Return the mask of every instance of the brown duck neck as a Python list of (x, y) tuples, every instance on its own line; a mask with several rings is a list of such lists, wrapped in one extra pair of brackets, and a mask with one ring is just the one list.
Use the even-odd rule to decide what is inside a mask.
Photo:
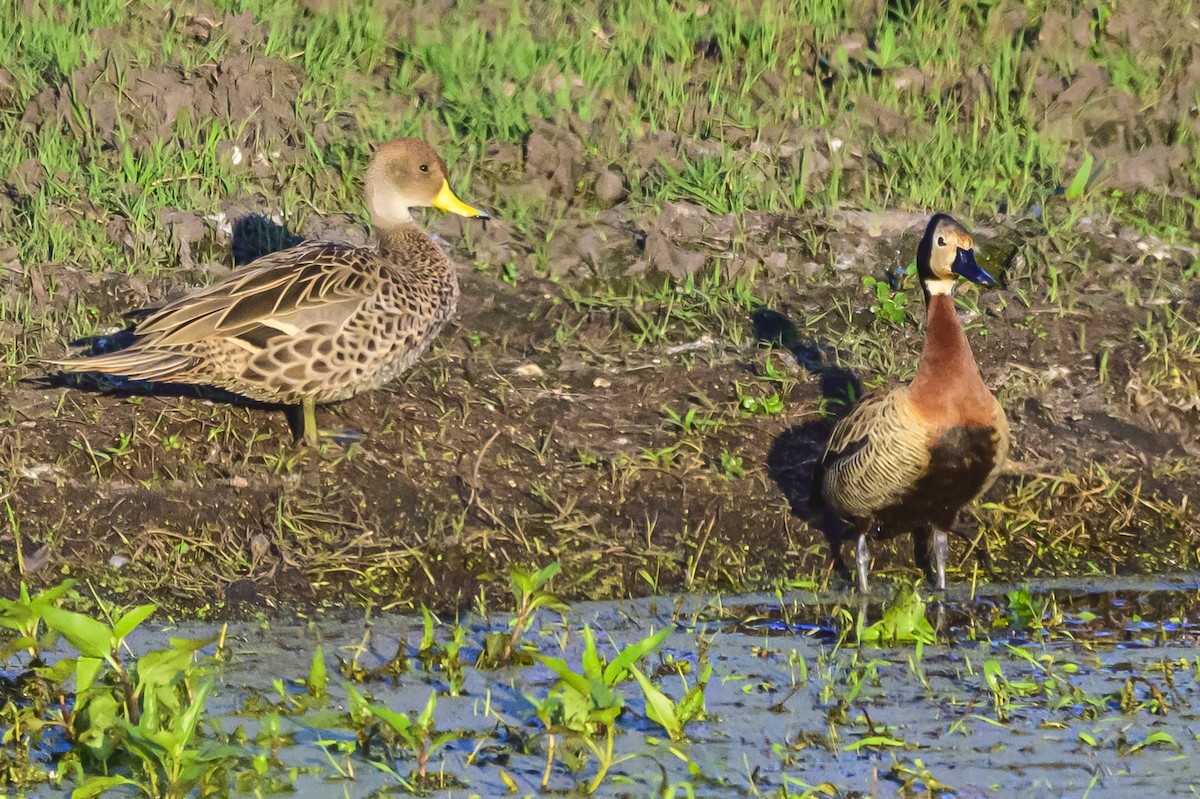
[(384, 226), (377, 226), (375, 230), (379, 250), (384, 253), (397, 253), (413, 247), (416, 242), (429, 239), (414, 221)]
[(452, 271), (450, 261), (442, 251), (416, 223), (412, 222), (376, 228), (375, 232), (378, 243), (378, 251), (386, 259), (400, 266), (407, 272), (431, 273), (440, 276), (447, 272)]
[(926, 333), (917, 372), (910, 386), (910, 396), (916, 407), (932, 421), (950, 426), (955, 424), (990, 423), (994, 399), (984, 383), (965, 333), (958, 320), (952, 296), (936, 293), (927, 300)]

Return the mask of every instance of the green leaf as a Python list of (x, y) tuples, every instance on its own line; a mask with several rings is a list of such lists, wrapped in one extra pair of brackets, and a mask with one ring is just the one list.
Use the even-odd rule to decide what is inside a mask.
[(930, 644), (935, 643), (936, 635), (925, 615), (925, 603), (913, 587), (905, 585), (898, 588), (896, 594), (884, 611), (882, 618), (873, 624), (859, 631), (858, 639), (861, 644), (872, 643), (879, 646), (918, 642)]
[(1162, 731), (1151, 733), (1142, 741), (1132, 746), (1130, 752), (1136, 752), (1148, 747), (1156, 745), (1163, 745), (1168, 746), (1177, 750), (1181, 750), (1180, 746), (1170, 734)]
[(429, 729), (436, 709), (436, 704), (437, 694), (434, 690), (430, 695), (424, 708), (418, 717), (417, 721), (417, 725), (424, 729)]
[(195, 691), (191, 702), (176, 724), (176, 731), (182, 734), (185, 741), (190, 741), (199, 722), (213, 688), (213, 680), (204, 680)]
[(666, 627), (658, 632), (627, 647), (612, 661), (608, 664), (604, 671), (604, 680), (606, 684), (613, 685), (622, 680), (630, 669), (640, 661), (642, 657), (658, 649), (672, 632), (671, 627)]
[(327, 695), (328, 676), (324, 658), (323, 647), (319, 644), (315, 650), (306, 684), (309, 695), (315, 698), (321, 698)]
[(139, 783), (119, 775), (95, 776), (88, 777), (85, 783), (74, 790), (71, 794), (71, 799), (86, 799), (97, 796), (113, 788), (121, 786), (134, 786), (140, 788)]
[(864, 748), (872, 749), (893, 748), (904, 748), (910, 746), (907, 742), (900, 739), (893, 738), (886, 736), (876, 735), (865, 737), (844, 747), (844, 751), (857, 751)]
[(36, 674), (44, 680), (56, 684), (64, 682), (76, 672), (77, 658), (63, 658), (48, 666), (37, 666), (33, 669)]
[(1073, 201), (1080, 199), (1083, 196), (1090, 178), (1094, 160), (1093, 155), (1089, 152), (1085, 156), (1079, 168), (1067, 189), (1065, 193), (1066, 200)]
[(0, 599), (0, 625), (19, 632), (29, 632), (29, 624), (34, 618), (34, 612), (28, 604), (12, 600)]
[(591, 680), (589, 694), (593, 706), (598, 709), (607, 709), (615, 706), (619, 706), (620, 703), (617, 695), (610, 686), (599, 680)]
[(983, 670), (984, 676), (990, 690), (997, 693), (1002, 687), (1006, 681), (1003, 675), (999, 662), (995, 659), (990, 659), (984, 663)]
[(157, 604), (146, 604), (137, 607), (124, 614), (114, 625), (112, 631), (113, 636), (119, 641), (124, 639), (157, 609)]
[(370, 712), (370, 705), (359, 691), (350, 683), (344, 681), (343, 686), (347, 696), (349, 709), (351, 717), (357, 722), (362, 720), (364, 712)]
[(423, 632), (418, 651), (420, 655), (425, 656), (432, 654), (434, 646), (434, 618), (432, 613), (423, 603), (421, 609), (423, 620)]
[(447, 744), (459, 738), (459, 733), (453, 731), (449, 731), (438, 735), (432, 740), (429, 746), (429, 752), (431, 753), (441, 748)]
[(93, 685), (100, 669), (105, 661), (101, 658), (83, 656), (77, 659), (75, 673), (77, 695), (87, 692)]
[(78, 744), (86, 748), (91, 757), (97, 762), (104, 763), (115, 752), (117, 735), (120, 722), (118, 717), (119, 709), (116, 697), (108, 692), (101, 691), (93, 694), (77, 706), (74, 727), (76, 731)]
[(60, 634), (83, 655), (98, 658), (106, 658), (112, 654), (112, 631), (104, 624), (85, 615), (68, 611), (55, 607), (46, 607), (43, 611), (43, 617), (49, 627)]
[(135, 672), (137, 689), (139, 695), (150, 689), (170, 685), (192, 665), (192, 652), (168, 648), (147, 653), (138, 659)]
[(411, 783), (400, 776), (396, 771), (386, 764), (375, 760), (368, 760), (367, 762), (382, 772), (392, 777), (404, 790), (413, 795), (417, 795), (417, 788)]
[(42, 619), (46, 608), (57, 606), (62, 597), (66, 595), (73, 587), (76, 581), (70, 578), (53, 587), (45, 589), (30, 597), (23, 583), (20, 602), (29, 608), (34, 617)]
[(663, 727), (672, 740), (680, 740), (684, 737), (683, 732), (683, 727), (676, 713), (676, 706), (665, 694), (652, 684), (648, 678), (635, 667), (631, 667), (630, 671), (643, 690), (646, 700), (646, 711), (649, 718)]
[(599, 679), (604, 673), (596, 646), (593, 633), (589, 626), (585, 626), (582, 632), (584, 640), (584, 646), (581, 658), (582, 673), (592, 679)]
[(378, 705), (367, 705), (368, 710), (375, 716), (383, 721), (409, 745), (415, 747), (417, 740), (413, 732), (413, 721), (405, 714), (396, 712), (386, 707)]
[[(38, 642), (36, 638), (24, 635), (19, 637), (5, 641), (0, 646), (0, 663), (5, 663), (11, 658), (18, 653), (38, 648)], [(1, 622), (0, 626), (4, 626)]]
[(538, 589), (559, 573), (561, 569), (561, 564), (556, 561), (546, 566), (537, 572), (533, 577), (532, 583), (534, 589)]
[(573, 671), (564, 659), (538, 654), (531, 654), (534, 659), (553, 671), (563, 683), (571, 687), (574, 691), (583, 696), (588, 696), (591, 692), (591, 683), (587, 678)]
[(544, 608), (556, 611), (560, 613), (564, 613), (569, 609), (569, 605), (553, 594), (542, 592), (537, 594), (530, 603), (530, 611)]
[(704, 705), (705, 691), (712, 674), (712, 665), (707, 663), (696, 685), (692, 686), (676, 706), (676, 712), (682, 723), (686, 725), (688, 721), (705, 717), (706, 713)]

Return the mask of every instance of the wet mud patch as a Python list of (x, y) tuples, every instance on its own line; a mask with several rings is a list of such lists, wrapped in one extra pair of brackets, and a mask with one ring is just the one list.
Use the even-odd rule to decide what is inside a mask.
[[(921, 296), (905, 273), (927, 212), (950, 203), (977, 236), (981, 264), (1002, 280), (997, 291), (963, 290), (959, 308), (983, 371), (1014, 423), (1014, 462), (964, 526), (982, 531), (997, 576), (1158, 572), (1197, 567), (1198, 255), (1181, 208), (1197, 187), (1194, 160), (1180, 157), (1194, 142), (1195, 44), (1168, 8), (1131, 25), (1130, 9), (1030, 9), (1003, 2), (971, 18), (959, 41), (1016, 47), (980, 64), (1013, 63), (1021, 93), (968, 58), (916, 58), (906, 21), (863, 6), (848, 12), (839, 29), (787, 23), (769, 43), (770, 3), (733, 37), (706, 28), (738, 20), (739, 8), (672, 10), (687, 36), (670, 59), (622, 51), (641, 22), (586, 5), (541, 31), (486, 3), (470, 21), (437, 2), (381, 21), (363, 7), (313, 3), (294, 9), (293, 25), (205, 8), (183, 15), (96, 20), (85, 37), (91, 56), (0, 72), (0, 132), (11, 145), (0, 168), (0, 310), (0, 495), (6, 504), (0, 551), (36, 582), (77, 574), (123, 598), (148, 598), (214, 615), (294, 604), (457, 607), (501, 591), (513, 565), (560, 561), (566, 597), (626, 596), (680, 589), (742, 590), (830, 580), (823, 538), (804, 516), (806, 480), (834, 414), (863, 389), (912, 376), (920, 344)], [(424, 222), (463, 267), (461, 313), (427, 357), (397, 385), (318, 412), (332, 427), (363, 431), (365, 442), (315, 455), (294, 449), (281, 414), (191, 398), (89, 393), (27, 384), (73, 338), (112, 333), (122, 311), (163, 302), (297, 236), (366, 241), (358, 182), (373, 138), (424, 134), (449, 157), (456, 189), (497, 215), (486, 229), (435, 216)], [(564, 62), (514, 76), (508, 62), (482, 65), (497, 81), (465, 85), (447, 69), (445, 30), (476, 36), (480, 19), (492, 26), (481, 55), (550, 52), (549, 45), (524, 52), (513, 36), (579, 34), (577, 54), (642, 71), (595, 86)], [(997, 163), (970, 158), (995, 140), (943, 155), (964, 170), (954, 181), (928, 174), (929, 153), (985, 116), (996, 124), (1019, 109), (1035, 109), (1019, 129), (1022, 153)], [(903, 539), (875, 551), (878, 573), (910, 570), (910, 545)], [(976, 575), (976, 555), (955, 544), (953, 580)], [(757, 51), (798, 55), (796, 63), (749, 64)], [(310, 38), (288, 52), (277, 42), (294, 28)], [(708, 94), (722, 80), (734, 80), (745, 90)], [(901, 48), (886, 57), (889, 26)]]
[[(217, 615), (290, 605), (460, 606), (504, 590), (504, 575), (515, 565), (558, 561), (564, 566), (561, 591), (568, 598), (633, 595), (673, 590), (744, 590), (801, 581), (836, 584), (820, 529), (805, 514), (808, 470), (819, 457), (834, 414), (865, 385), (911, 376), (920, 342), (919, 294), (900, 325), (884, 321), (865, 306), (874, 296), (835, 269), (798, 292), (764, 277), (752, 283), (726, 278), (650, 291), (621, 283), (586, 294), (570, 285), (525, 277), (510, 284), (490, 270), (465, 272), (460, 317), (423, 361), (397, 385), (318, 411), (326, 426), (362, 431), (364, 442), (318, 454), (295, 449), (281, 413), (192, 398), (92, 393), (13, 382), (3, 389), (15, 423), (4, 452), (12, 486), (8, 499), (31, 580), (83, 575), (130, 599), (148, 598)], [(963, 527), (992, 553), (994, 573), (961, 541), (952, 548), (952, 580), (1074, 573), (1152, 573), (1196, 566), (1195, 461), (1182, 431), (1191, 421), (1163, 402), (1152, 413), (1132, 400), (1128, 386), (1155, 363), (1145, 319), (1187, 311), (1132, 306), (1110, 292), (1088, 291), (1081, 271), (1072, 312), (1011, 290), (966, 295), (962, 309), (985, 375), (1007, 408), (1015, 430), (1013, 463)], [(1047, 281), (1033, 266), (1043, 243), (1000, 228), (980, 233), (980, 249), (1003, 253), (1007, 281)], [(1179, 260), (1146, 260), (1123, 278), (1137, 292), (1178, 279)], [(911, 544), (904, 538), (877, 547), (875, 571), (911, 570)], [(904, 251), (910, 230), (877, 238), (874, 248)], [(1073, 253), (1092, 258), (1096, 239), (1080, 238)], [(829, 311), (850, 296), (849, 317)], [(16, 538), (3, 545), (16, 561)]]

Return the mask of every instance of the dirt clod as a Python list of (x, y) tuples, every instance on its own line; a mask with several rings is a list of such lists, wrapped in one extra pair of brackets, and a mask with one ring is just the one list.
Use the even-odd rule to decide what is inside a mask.
[(604, 207), (612, 207), (621, 201), (627, 194), (623, 177), (619, 172), (610, 169), (604, 171), (597, 177), (594, 188), (597, 200)]

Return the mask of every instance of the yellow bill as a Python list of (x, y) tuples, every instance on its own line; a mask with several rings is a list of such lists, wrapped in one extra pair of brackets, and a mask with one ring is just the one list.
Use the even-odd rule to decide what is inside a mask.
[(469, 206), (457, 197), (450, 187), (447, 181), (443, 180), (442, 187), (432, 201), (432, 205), (439, 209), (465, 217), (486, 219), (490, 218), (489, 214)]

